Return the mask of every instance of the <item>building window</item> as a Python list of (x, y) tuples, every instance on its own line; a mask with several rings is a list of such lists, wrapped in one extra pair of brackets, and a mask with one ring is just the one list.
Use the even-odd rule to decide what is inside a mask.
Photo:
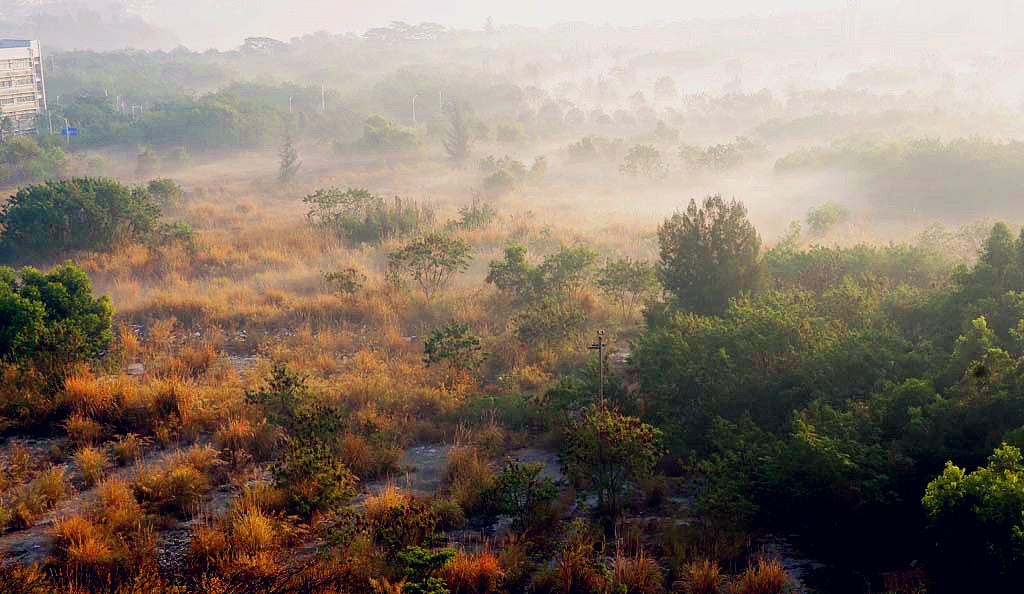
[(14, 84), (14, 83), (13, 79), (3, 79), (1, 80), (0, 81), (0, 88), (11, 88)]
[(21, 77), (14, 79), (15, 86), (30, 86), (34, 84), (34, 78), (29, 76), (30, 77)]
[(8, 97), (0, 97), (0, 105), (10, 105), (15, 103), (16, 102), (15, 97), (11, 96), (6, 96)]

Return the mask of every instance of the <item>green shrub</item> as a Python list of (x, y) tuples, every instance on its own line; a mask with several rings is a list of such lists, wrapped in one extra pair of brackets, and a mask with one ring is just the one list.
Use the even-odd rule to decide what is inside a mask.
[(306, 217), (318, 227), (331, 231), (353, 243), (375, 243), (394, 238), (412, 235), (434, 224), (434, 211), (428, 207), (419, 205), (415, 200), (406, 200), (396, 197), (390, 203), (382, 197), (360, 188), (351, 188), (344, 190), (336, 188), (318, 190), (302, 200), (310, 207)]
[(146, 188), (129, 188), (114, 180), (101, 178), (76, 178), (20, 188), (0, 212), (0, 227), (4, 228), (0, 240), (0, 258), (48, 257), (59, 256), (75, 250), (108, 250), (121, 242), (135, 241), (149, 237), (155, 229), (160, 211), (159, 205)]
[(103, 353), (112, 340), (111, 324), (112, 310), (108, 297), (94, 298), (90, 280), (82, 270), (67, 263), (46, 274), (28, 266), (18, 271), (0, 266), (0, 316), (5, 322), (0, 328), (0, 362), (19, 365), (30, 365), (43, 373), (45, 377), (60, 381), (65, 371), (75, 363), (92, 359)]
[(273, 470), (276, 487), (283, 490), (288, 499), (288, 505), (291, 511), (307, 518), (318, 512), (332, 509), (354, 496), (357, 479), (342, 462), (338, 459), (323, 445), (308, 445), (294, 441)]

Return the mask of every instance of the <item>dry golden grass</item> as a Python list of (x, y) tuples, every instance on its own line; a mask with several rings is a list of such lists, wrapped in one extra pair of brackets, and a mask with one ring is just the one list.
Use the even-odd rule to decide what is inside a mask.
[(86, 486), (90, 487), (96, 484), (105, 471), (108, 461), (107, 454), (103, 449), (92, 446), (86, 446), (79, 449), (74, 456), (75, 463), (82, 475), (83, 480)]
[(612, 581), (619, 590), (631, 593), (642, 594), (661, 594), (665, 593), (664, 578), (661, 568), (656, 561), (641, 550), (635, 556), (627, 556), (620, 553), (614, 558), (612, 572)]
[(103, 437), (105, 430), (102, 424), (95, 420), (80, 413), (76, 412), (71, 415), (64, 423), (64, 428), (68, 438), (71, 443), (84, 445), (97, 443)]
[(458, 503), (468, 514), (480, 508), (482, 504), (482, 493), (493, 485), (493, 473), (486, 459), (479, 449), (472, 447), (458, 446), (449, 450), (446, 462), (445, 473), (445, 481), (450, 491), (452, 500)]
[(137, 501), (128, 482), (123, 480), (107, 479), (98, 484), (90, 516), (113, 533), (121, 533), (140, 528), (143, 514), (141, 507)]
[(391, 510), (405, 505), (412, 495), (397, 486), (394, 482), (389, 480), (385, 487), (376, 494), (367, 497), (364, 504), (364, 509), (371, 522), (378, 522), (386, 518)]
[(491, 594), (498, 591), (503, 574), (501, 565), (497, 557), (486, 549), (475, 554), (459, 551), (442, 570), (442, 577), (447, 583), (452, 594)]
[(93, 418), (108, 414), (114, 408), (115, 404), (109, 392), (102, 389), (99, 381), (91, 373), (83, 372), (66, 378), (64, 384), (64, 390), (60, 401), (77, 413)]
[(739, 578), (738, 583), (734, 590), (737, 594), (782, 594), (788, 578), (785, 570), (778, 561), (759, 558), (756, 564), (749, 565), (744, 574)]
[(256, 504), (246, 504), (234, 509), (229, 521), (231, 545), (238, 555), (254, 555), (270, 550), (274, 547), (276, 530), (273, 522)]
[(141, 456), (145, 440), (133, 433), (130, 433), (120, 437), (111, 444), (111, 450), (114, 458), (118, 465), (123, 466), (138, 460)]
[(679, 571), (679, 580), (673, 584), (673, 590), (687, 594), (719, 594), (725, 579), (716, 561), (704, 559), (697, 561), (692, 561), (682, 566)]

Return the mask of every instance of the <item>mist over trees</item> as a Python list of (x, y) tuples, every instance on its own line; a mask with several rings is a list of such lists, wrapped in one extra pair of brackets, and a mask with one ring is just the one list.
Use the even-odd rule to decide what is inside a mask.
[[(304, 4), (184, 2), (17, 2), (0, 19), (42, 36), (48, 105), (33, 134), (17, 136), (2, 85), (0, 171), (0, 591), (164, 594), (259, 591), (305, 594), (666, 594), (909, 594), (1015, 590), (1023, 577), (1024, 380), (1024, 201), (1020, 200), (1024, 96), (1013, 6), (950, 17), (950, 5), (914, 12), (845, 2), (795, 14), (625, 24), (522, 26), (483, 16), (471, 24), (428, 20), (429, 3), (356, 33), (280, 34), (305, 21)], [(216, 43), (217, 49), (171, 45), (137, 17)], [(319, 6), (317, 27), (329, 28), (395, 9), (372, 4), (335, 25), (336, 6)], [(47, 36), (85, 26), (52, 50)], [(662, 14), (727, 8), (663, 6)], [(613, 9), (595, 3), (580, 20)]]

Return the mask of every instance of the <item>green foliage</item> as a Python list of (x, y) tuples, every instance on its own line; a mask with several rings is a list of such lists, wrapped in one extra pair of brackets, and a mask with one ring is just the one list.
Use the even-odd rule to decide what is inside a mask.
[(519, 313), (514, 320), (515, 334), (524, 345), (532, 345), (541, 350), (554, 348), (566, 342), (577, 339), (582, 332), (587, 320), (586, 314), (578, 303), (557, 297), (549, 297), (532, 302)]
[(323, 273), (323, 278), (326, 285), (334, 292), (347, 295), (352, 295), (359, 291), (366, 283), (366, 276), (361, 272), (354, 268), (349, 267), (339, 270)]
[(63, 149), (57, 144), (43, 146), (32, 136), (19, 136), (9, 139), (0, 145), (0, 184), (15, 184), (29, 182), (37, 182), (64, 177), (68, 172), (68, 158)]
[(310, 208), (306, 217), (317, 226), (335, 233), (354, 243), (375, 243), (395, 238), (411, 235), (432, 225), (434, 220), (434, 212), (412, 200), (403, 200), (397, 197), (390, 203), (381, 197), (361, 188), (351, 188), (344, 190), (337, 188), (320, 189), (302, 200)]
[(184, 189), (173, 180), (169, 178), (158, 178), (150, 181), (146, 186), (147, 191), (155, 202), (159, 205), (161, 209), (171, 209), (179, 206), (184, 196)]
[(539, 477), (544, 467), (541, 463), (523, 463), (512, 461), (505, 464), (499, 474), (495, 477), (494, 484), (484, 496), (492, 509), (498, 513), (511, 516), (514, 529), (522, 530), (541, 518), (545, 509), (552, 504), (558, 495), (558, 487), (551, 479)]
[(415, 131), (401, 127), (381, 116), (375, 115), (366, 119), (363, 129), (363, 135), (358, 144), (362, 148), (373, 151), (386, 153), (411, 151), (417, 148), (419, 144)]
[(658, 275), (664, 287), (674, 294), (682, 306), (698, 313), (711, 314), (723, 312), (731, 299), (743, 293), (756, 290), (761, 283), (762, 267), (760, 252), (761, 241), (756, 231), (747, 218), (747, 213), (743, 204), (734, 200), (727, 202), (719, 196), (712, 196), (705, 199), (700, 209), (692, 199), (685, 213), (676, 213), (658, 229), (660, 252)]
[(396, 279), (407, 274), (423, 292), (425, 300), (429, 301), (442, 289), (448, 285), (454, 275), (468, 269), (471, 258), (471, 248), (465, 240), (440, 233), (433, 233), (407, 243), (404, 247), (389, 254), (389, 274)]
[(370, 529), (374, 539), (378, 543), (388, 552), (392, 554), (405, 548), (424, 546), (434, 535), (439, 522), (439, 518), (433, 508), (425, 502), (416, 498), (409, 498), (399, 505), (389, 508), (379, 517), (372, 518)]
[(663, 454), (661, 447), (662, 432), (634, 417), (629, 417), (602, 406), (594, 406), (587, 414), (568, 429), (560, 458), (567, 475), (574, 484), (597, 494), (599, 510), (613, 516), (620, 511), (625, 495), (642, 481), (650, 476), (655, 465)]
[(727, 144), (719, 144), (703, 148), (692, 145), (683, 145), (679, 152), (680, 156), (692, 170), (724, 171), (738, 167), (751, 160), (762, 157), (767, 153), (766, 147), (760, 142), (744, 137), (737, 137), (734, 142)]
[(655, 267), (647, 262), (623, 259), (616, 261), (609, 261), (598, 273), (597, 285), (605, 294), (619, 305), (623, 315), (634, 310), (646, 300), (654, 296), (660, 287)]
[(846, 223), (850, 218), (850, 213), (844, 206), (831, 202), (827, 202), (819, 207), (810, 209), (806, 218), (808, 227), (812, 234), (819, 236), (826, 234), (838, 225)]
[(539, 266), (531, 266), (526, 259), (526, 248), (516, 243), (505, 247), (504, 260), (490, 262), (486, 282), (493, 284), (501, 291), (521, 303), (536, 301), (554, 295), (562, 297), (578, 297), (579, 293), (591, 280), (593, 265), (598, 255), (587, 245), (561, 246), (558, 252), (546, 256)]
[(459, 220), (454, 223), (454, 227), (468, 230), (485, 228), (491, 225), (497, 219), (497, 212), (490, 203), (474, 198), (470, 205), (458, 208), (459, 216)]
[(318, 512), (331, 510), (354, 496), (357, 479), (340, 460), (334, 457), (329, 449), (318, 443), (310, 445), (292, 441), (281, 460), (274, 465), (273, 472), (276, 486), (284, 491), (287, 497), (290, 510), (307, 518)]
[(293, 180), (297, 174), (301, 164), (294, 140), (290, 132), (285, 135), (283, 143), (279, 152), (279, 161), (278, 182), (288, 182)]
[(936, 555), (933, 571), (942, 578), (945, 591), (962, 591), (978, 583), (978, 575), (994, 586), (1013, 587), (1024, 570), (1024, 466), (1019, 448), (1004, 444), (993, 452), (986, 465), (969, 474), (948, 461), (942, 474), (929, 483), (922, 501), (929, 523), (929, 529), (936, 543)]
[[(860, 194), (875, 211), (884, 215), (919, 215), (923, 213), (940, 220), (976, 220), (981, 217), (1012, 212), (1017, 202), (1016, 189), (1024, 178), (1024, 145), (1018, 142), (992, 141), (978, 138), (944, 141), (933, 138), (915, 138), (885, 143), (863, 140), (863, 134), (823, 146), (799, 150), (778, 160), (774, 168), (781, 173), (814, 170), (838, 170), (856, 174), (862, 178)], [(984, 180), (984, 201), (964, 200), (979, 193), (979, 180)]]
[(398, 552), (396, 557), (403, 567), (403, 571), (406, 582), (402, 588), (403, 594), (450, 594), (444, 581), (437, 577), (437, 572), (443, 568), (455, 555), (455, 551), (451, 549), (444, 549), (435, 552), (424, 549), (418, 546), (414, 546)]
[(470, 156), (472, 149), (472, 139), (466, 119), (465, 108), (453, 101), (449, 103), (446, 112), (448, 119), (448, 130), (443, 141), (443, 145), (448, 156), (455, 164), (462, 164)]
[(23, 268), (18, 271), (0, 266), (0, 317), (4, 322), (0, 327), (0, 362), (10, 364), (33, 367), (59, 382), (66, 370), (75, 363), (95, 359), (107, 349), (112, 339), (111, 326), (112, 308), (108, 297), (94, 298), (90, 281), (82, 270), (70, 264), (64, 264), (45, 274), (33, 268)]
[(500, 169), (486, 176), (483, 181), (483, 192), (489, 196), (498, 197), (508, 194), (513, 191), (517, 185), (517, 181), (513, 174), (504, 169)]
[(435, 328), (424, 344), (424, 361), (427, 366), (436, 365), (443, 365), (448, 369), (449, 379), (454, 379), (455, 375), (465, 372), (474, 372), (483, 361), (483, 355), (480, 344), (480, 338), (471, 334), (469, 325), (457, 322), (453, 320), (444, 326)]
[(627, 153), (620, 167), (621, 173), (653, 179), (663, 177), (668, 171), (660, 152), (652, 145), (634, 145)]
[(113, 180), (98, 178), (76, 178), (20, 188), (0, 211), (0, 252), (6, 259), (23, 259), (29, 257), (51, 257), (77, 250), (108, 250), (120, 243), (147, 239), (155, 229), (160, 208), (146, 188), (129, 188)]
[(266, 416), (270, 422), (288, 428), (295, 428), (301, 406), (311, 395), (305, 378), (297, 372), (292, 372), (284, 363), (276, 363), (269, 378), (266, 386), (256, 390), (247, 390), (245, 394), (246, 404), (261, 406)]

